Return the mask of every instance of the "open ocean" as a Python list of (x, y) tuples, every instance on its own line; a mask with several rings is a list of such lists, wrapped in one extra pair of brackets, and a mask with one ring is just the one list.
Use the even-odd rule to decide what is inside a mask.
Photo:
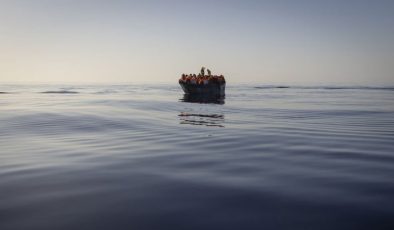
[(184, 96), (178, 84), (148, 84), (142, 85), (0, 85), (0, 230), (134, 229), (138, 230), (173, 229), (260, 229), (394, 229), (394, 87), (289, 86), (243, 85), (228, 85), (225, 98), (192, 98)]

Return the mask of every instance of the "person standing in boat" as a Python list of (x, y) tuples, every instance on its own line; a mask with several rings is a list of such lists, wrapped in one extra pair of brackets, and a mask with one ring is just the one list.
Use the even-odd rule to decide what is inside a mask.
[(202, 76), (205, 76), (205, 67), (202, 67), (200, 72)]

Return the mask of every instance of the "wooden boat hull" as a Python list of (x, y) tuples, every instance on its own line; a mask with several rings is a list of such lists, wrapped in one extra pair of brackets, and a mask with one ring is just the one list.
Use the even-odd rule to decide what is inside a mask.
[(201, 84), (194, 84), (182, 82), (179, 82), (185, 94), (207, 95), (225, 95), (225, 87), (226, 83), (222, 83), (220, 84), (216, 83), (212, 83), (205, 85)]

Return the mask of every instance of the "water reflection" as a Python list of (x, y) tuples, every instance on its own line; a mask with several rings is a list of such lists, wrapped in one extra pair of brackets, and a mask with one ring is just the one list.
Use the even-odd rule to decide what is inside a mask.
[(211, 104), (225, 104), (225, 96), (215, 95), (198, 95), (184, 94), (180, 101), (185, 102), (192, 103)]
[[(223, 122), (224, 124), (224, 115), (222, 114), (213, 112), (209, 113), (201, 113), (201, 111), (195, 112), (190, 111), (186, 112), (184, 111), (178, 115), (180, 119), (180, 124), (199, 125), (215, 127), (224, 127)], [(184, 94), (182, 98), (178, 101), (190, 103), (207, 104), (218, 104), (222, 105), (225, 104), (225, 97), (218, 95), (202, 95)]]
[(199, 125), (209, 126), (214, 127), (224, 127), (223, 122), (224, 124), (224, 115), (220, 114), (206, 114), (192, 113), (182, 112), (178, 115), (180, 118), (180, 124)]

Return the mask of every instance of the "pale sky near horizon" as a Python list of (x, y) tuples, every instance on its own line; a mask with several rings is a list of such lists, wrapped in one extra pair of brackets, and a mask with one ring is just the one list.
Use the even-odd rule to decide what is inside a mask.
[(204, 65), (215, 73), (224, 74), (229, 82), (255, 82), (271, 84), (328, 84), (332, 83), (394, 85), (394, 1), (384, 0), (371, 1), (361, 0), (333, 1), (307, 0), (271, 0), (267, 1), (243, 0), (198, 0), (148, 0), (142, 1), (110, 0), (0, 0), (0, 82), (95, 82), (99, 83), (116, 82), (176, 82), (181, 73), (196, 73)]

